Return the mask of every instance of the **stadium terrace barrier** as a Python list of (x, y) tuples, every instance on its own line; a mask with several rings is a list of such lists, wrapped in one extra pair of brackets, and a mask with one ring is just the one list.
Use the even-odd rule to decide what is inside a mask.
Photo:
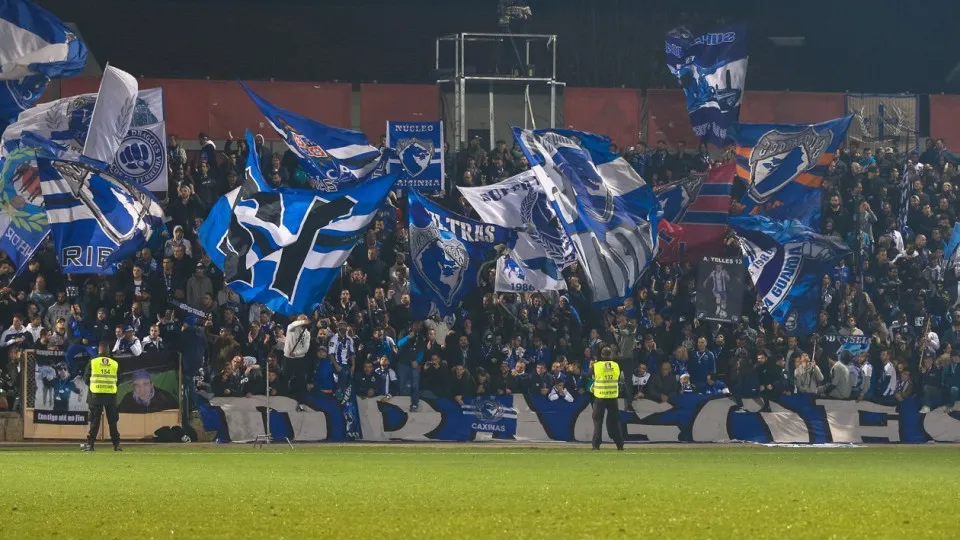
[[(563, 119), (559, 126), (606, 134), (619, 146), (632, 146), (645, 129), (647, 145), (654, 146), (661, 138), (672, 146), (681, 140), (693, 148), (697, 143), (686, 109), (686, 101), (681, 89), (641, 91), (637, 89), (568, 87), (563, 90)], [(279, 140), (236, 81), (225, 81), (140, 78), (140, 89), (163, 87), (168, 133), (178, 133), (183, 139), (191, 139), (202, 130), (215, 140), (224, 140), (231, 130), (236, 137), (248, 127), (258, 130), (269, 140)], [(361, 84), (360, 89), (360, 129), (376, 143), (387, 120), (408, 121), (431, 121), (439, 119), (439, 89), (434, 85)], [(745, 91), (740, 120), (751, 123), (816, 123), (845, 115), (845, 94), (779, 91)], [(276, 105), (339, 128), (352, 126), (351, 84), (249, 81), (253, 90)], [(960, 127), (952, 120), (960, 114), (960, 95), (930, 95), (930, 136), (946, 138), (948, 147), (956, 150), (960, 140)], [(97, 91), (100, 79), (79, 77), (55, 81), (43, 96), (40, 102)]]
[(375, 144), (379, 142), (379, 137), (384, 134), (386, 121), (409, 122), (427, 122), (440, 120), (439, 87), (434, 85), (369, 84), (361, 84), (360, 89), (360, 130), (365, 133), (370, 141)]
[(641, 100), (639, 91), (634, 89), (598, 88), (571, 88), (564, 89), (564, 119), (562, 127), (608, 135), (617, 146), (629, 146), (636, 143), (640, 132)]
[(742, 122), (751, 123), (810, 124), (828, 121), (845, 115), (844, 94), (838, 93), (746, 91), (742, 102), (740, 118)]
[(645, 96), (644, 109), (647, 121), (647, 145), (654, 148), (658, 140), (665, 140), (669, 146), (675, 146), (678, 141), (684, 141), (690, 146), (695, 146), (696, 140), (686, 107), (686, 100), (682, 90), (649, 90)]
[[(734, 400), (726, 396), (679, 395), (666, 404), (645, 400), (635, 402), (636, 412), (621, 411), (621, 420), (625, 423), (628, 442), (717, 442), (746, 441), (763, 443), (887, 443), (960, 442), (960, 412), (947, 413), (943, 408), (921, 415), (920, 402), (912, 397), (898, 406), (875, 403), (821, 399), (804, 396), (785, 396), (771, 404), (772, 412), (762, 414), (755, 400), (744, 400), (748, 412), (736, 412)], [(362, 441), (455, 441), (588, 442), (592, 436), (591, 408), (587, 396), (577, 396), (573, 402), (551, 401), (541, 396), (503, 396), (466, 400), (462, 406), (449, 399), (421, 399), (419, 412), (408, 413), (410, 398), (396, 397), (384, 402), (374, 398), (357, 400)], [(344, 441), (344, 415), (333, 397), (312, 398), (301, 407), (293, 398), (271, 398), (270, 424), (272, 435), (299, 441)], [(248, 442), (264, 432), (265, 398), (216, 398), (200, 406), (205, 430), (217, 432), (219, 442)], [(346, 421), (354, 421), (350, 412)]]
[[(225, 140), (231, 130), (236, 138), (241, 138), (245, 129), (251, 129), (264, 135), (265, 139), (280, 140), (275, 132), (270, 129), (261, 113), (236, 81), (181, 80), (175, 79), (138, 79), (139, 89), (163, 88), (167, 133), (178, 133), (182, 139), (194, 139), (198, 133), (205, 132), (214, 140)], [(338, 127), (351, 127), (351, 85), (347, 83), (309, 83), (248, 81), (252, 90), (276, 105), (321, 122)], [(98, 91), (99, 79), (72, 78), (63, 80), (61, 86), (61, 98)]]
[(956, 153), (960, 150), (960, 124), (957, 120), (960, 116), (960, 96), (954, 95), (929, 95), (929, 108), (930, 124), (929, 133), (932, 138), (944, 138), (946, 148)]

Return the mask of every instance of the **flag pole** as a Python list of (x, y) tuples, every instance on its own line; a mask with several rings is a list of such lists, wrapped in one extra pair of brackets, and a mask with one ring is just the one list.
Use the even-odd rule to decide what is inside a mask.
[[(270, 429), (270, 386), (269, 375), (270, 373), (269, 358), (265, 363), (266, 414), (265, 415), (265, 434), (255, 436), (254, 447), (256, 448), (258, 444), (261, 449), (265, 443), (270, 444), (274, 442)], [(293, 445), (289, 437), (282, 437), (293, 450)]]

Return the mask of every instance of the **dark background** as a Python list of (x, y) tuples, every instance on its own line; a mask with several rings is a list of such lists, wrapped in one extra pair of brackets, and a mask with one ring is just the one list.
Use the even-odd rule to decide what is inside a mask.
[[(960, 4), (957, 0), (790, 0), (715, 0), (529, 0), (535, 17), (523, 27), (514, 24), (514, 32), (556, 33), (559, 37), (559, 78), (572, 85), (642, 88), (675, 87), (664, 67), (663, 36), (668, 29), (686, 23), (694, 32), (705, 31), (723, 19), (748, 21), (751, 44), (748, 89), (767, 90), (941, 93), (949, 90), (945, 78), (960, 59), (956, 33)], [(109, 61), (135, 74), (150, 77), (324, 81), (400, 83), (432, 83), (435, 37), (463, 31), (497, 32), (497, 0), (37, 0), (63, 20), (77, 23), (87, 44), (101, 64)], [(774, 47), (768, 36), (804, 36), (807, 44), (798, 48)], [(467, 62), (479, 66), (488, 58)]]

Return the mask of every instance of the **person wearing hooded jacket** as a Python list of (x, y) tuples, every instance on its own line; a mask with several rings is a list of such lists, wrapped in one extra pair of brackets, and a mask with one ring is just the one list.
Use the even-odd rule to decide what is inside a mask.
[(286, 327), (283, 349), (284, 360), (282, 367), (283, 372), (288, 378), (288, 382), (295, 393), (301, 390), (308, 382), (311, 370), (310, 362), (305, 358), (310, 349), (311, 341), (311, 333), (309, 329), (310, 319), (305, 315), (300, 315)]

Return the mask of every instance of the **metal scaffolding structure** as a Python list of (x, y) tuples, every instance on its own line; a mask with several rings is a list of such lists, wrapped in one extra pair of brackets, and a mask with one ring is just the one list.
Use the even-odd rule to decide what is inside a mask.
[[(488, 95), (488, 110), (490, 130), (489, 145), (491, 149), (495, 146), (495, 85), (505, 84), (524, 85), (524, 128), (536, 128), (530, 96), (531, 85), (543, 85), (549, 87), (550, 101), (550, 128), (556, 127), (557, 86), (566, 86), (563, 82), (557, 81), (557, 36), (542, 34), (484, 33), (461, 33), (438, 37), (436, 41), (436, 51), (435, 70), (438, 75), (437, 83), (442, 93), (444, 85), (452, 84), (454, 93), (454, 130), (456, 147), (464, 147), (467, 143), (466, 100), (467, 84), (486, 83)], [(469, 43), (495, 43), (514, 48), (519, 56), (521, 49), (524, 54), (524, 71), (516, 75), (482, 74), (468, 74), (466, 49)], [(543, 43), (550, 52), (552, 59), (548, 78), (534, 76), (531, 67), (531, 45)], [(449, 43), (453, 43), (454, 61), (453, 66), (441, 62), (441, 48), (449, 50)]]

